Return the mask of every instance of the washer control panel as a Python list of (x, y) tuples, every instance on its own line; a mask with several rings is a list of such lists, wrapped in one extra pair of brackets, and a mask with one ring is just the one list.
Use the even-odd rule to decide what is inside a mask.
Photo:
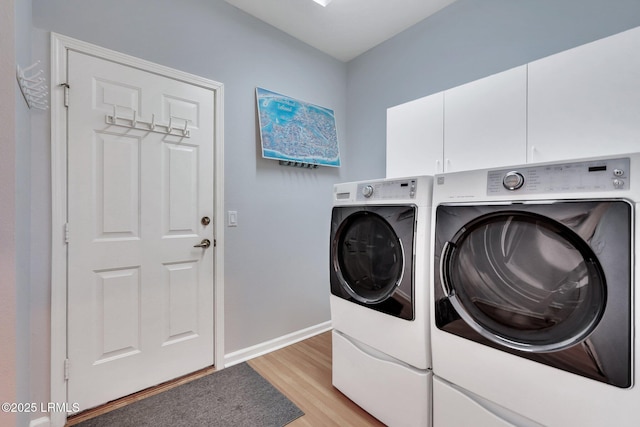
[(388, 180), (376, 182), (361, 183), (357, 185), (356, 201), (371, 200), (383, 200), (406, 199), (411, 199), (415, 197), (417, 186), (417, 180), (413, 179), (401, 179), (397, 180)]
[(594, 160), (531, 166), (523, 166), (518, 168), (494, 170), (488, 172), (487, 179), (487, 195), (501, 195), (513, 193), (524, 194), (616, 191), (616, 190), (629, 190), (630, 158), (617, 158), (613, 159)]

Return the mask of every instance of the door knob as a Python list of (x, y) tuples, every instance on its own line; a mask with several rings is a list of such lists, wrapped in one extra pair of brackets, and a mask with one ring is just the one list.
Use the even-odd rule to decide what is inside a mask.
[(201, 223), (204, 227), (205, 226), (209, 225), (211, 221), (209, 217), (206, 216), (201, 219)]
[(195, 247), (202, 248), (206, 249), (206, 248), (210, 247), (211, 243), (209, 239), (203, 239), (200, 244), (197, 244), (193, 246)]

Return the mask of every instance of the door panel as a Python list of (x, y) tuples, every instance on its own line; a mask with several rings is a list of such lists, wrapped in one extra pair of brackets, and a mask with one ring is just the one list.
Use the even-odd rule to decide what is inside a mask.
[[(165, 293), (168, 297), (166, 301), (166, 319), (163, 345), (170, 345), (186, 339), (196, 338), (198, 329), (198, 318), (197, 305), (198, 294), (197, 279), (199, 275), (197, 262), (186, 262), (164, 265), (166, 271), (164, 285), (165, 289)], [(191, 309), (195, 307), (196, 311)]]
[(165, 183), (168, 192), (164, 208), (165, 220), (165, 237), (172, 236), (183, 236), (196, 235), (198, 231), (197, 201), (198, 179), (198, 148), (194, 146), (189, 146), (173, 144), (165, 144), (164, 149), (165, 164), (163, 170)]
[(140, 222), (140, 180), (139, 155), (141, 139), (137, 138), (116, 137), (106, 134), (97, 134), (94, 141), (93, 168), (95, 172), (96, 210), (96, 238), (104, 239), (139, 238)]
[[(213, 151), (214, 95), (212, 90), (76, 52), (69, 51), (68, 221), (69, 225), (68, 266), (68, 353), (69, 363), (68, 402), (79, 402), (81, 410), (89, 408), (208, 366), (213, 365), (213, 245), (207, 249), (193, 247), (205, 238), (214, 241), (213, 225), (200, 225), (201, 216), (213, 217)], [(114, 114), (121, 118), (118, 123), (131, 123), (135, 120), (173, 126), (172, 135), (110, 124), (105, 117)], [(174, 129), (189, 131), (189, 138)]]
[(140, 314), (139, 309), (140, 274), (139, 268), (129, 268), (109, 271), (96, 271), (96, 308), (98, 308), (95, 319), (101, 327), (102, 338), (95, 341), (101, 345), (96, 349), (96, 362), (101, 363), (111, 359), (137, 353), (140, 351), (139, 321)]

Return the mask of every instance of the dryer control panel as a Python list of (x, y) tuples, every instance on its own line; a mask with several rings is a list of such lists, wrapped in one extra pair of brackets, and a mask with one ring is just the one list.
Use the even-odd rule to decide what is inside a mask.
[(373, 200), (371, 199), (380, 200), (403, 200), (415, 198), (417, 186), (417, 179), (399, 179), (397, 180), (388, 180), (376, 182), (375, 181), (358, 184), (356, 196), (356, 201)]
[(515, 192), (521, 194), (559, 193), (582, 192), (595, 192), (625, 190), (629, 190), (630, 158), (623, 158), (581, 161), (527, 166), (489, 171), (487, 177), (487, 195), (503, 195)]

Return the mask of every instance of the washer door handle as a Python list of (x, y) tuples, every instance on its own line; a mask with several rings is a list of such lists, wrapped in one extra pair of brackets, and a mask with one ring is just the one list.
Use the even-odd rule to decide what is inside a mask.
[(447, 240), (444, 244), (441, 255), (439, 268), (442, 288), (446, 297), (449, 298), (455, 295), (455, 291), (451, 287), (451, 281), (449, 271), (449, 263), (454, 250), (455, 250), (455, 244)]

